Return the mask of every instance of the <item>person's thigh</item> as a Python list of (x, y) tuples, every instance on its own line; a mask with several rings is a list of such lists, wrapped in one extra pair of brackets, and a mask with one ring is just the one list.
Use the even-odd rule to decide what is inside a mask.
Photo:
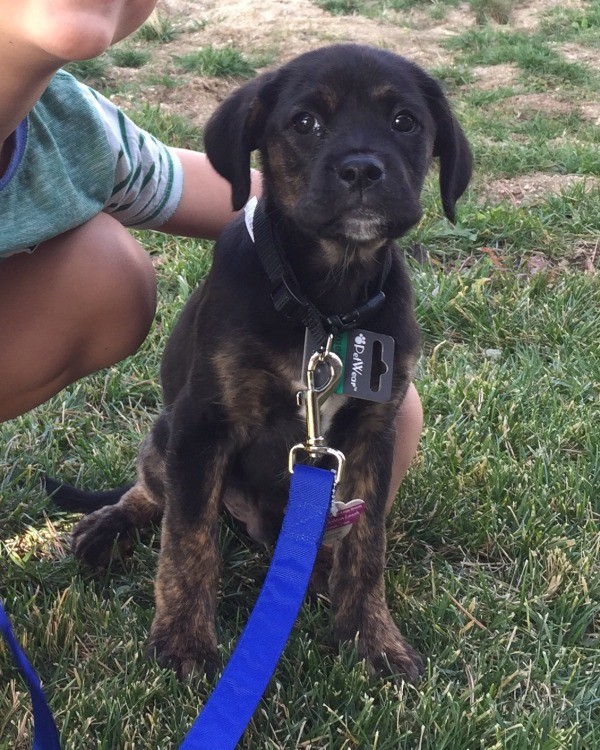
[(156, 303), (155, 276), (150, 258), (136, 240), (115, 219), (100, 213), (86, 224), (44, 243), (33, 254), (19, 253), (0, 262), (0, 421), (16, 416), (45, 401), (68, 384), (87, 374), (115, 363), (134, 351), (144, 339), (152, 322)]

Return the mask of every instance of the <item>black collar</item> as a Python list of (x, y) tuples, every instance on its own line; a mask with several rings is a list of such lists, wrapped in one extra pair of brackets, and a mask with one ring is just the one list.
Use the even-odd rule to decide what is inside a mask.
[(351, 330), (363, 325), (385, 303), (385, 295), (382, 289), (391, 268), (391, 249), (388, 249), (381, 273), (375, 285), (375, 292), (368, 286), (364, 293), (368, 301), (342, 314), (324, 315), (306, 296), (302, 291), (295, 274), (284, 254), (279, 236), (274, 230), (271, 219), (266, 213), (263, 199), (256, 204), (253, 220), (254, 241), (258, 256), (270, 282), (270, 292), (275, 308), (291, 320), (301, 323), (309, 329), (315, 341), (321, 346), (325, 345), (329, 335)]

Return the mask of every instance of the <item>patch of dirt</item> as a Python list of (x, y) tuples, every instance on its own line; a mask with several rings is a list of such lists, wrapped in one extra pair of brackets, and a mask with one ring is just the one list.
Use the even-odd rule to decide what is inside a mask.
[(517, 66), (511, 63), (488, 66), (473, 67), (472, 71), (474, 79), (474, 85), (481, 90), (492, 91), (502, 87), (509, 86), (515, 83), (519, 71)]
[(450, 35), (460, 33), (474, 22), (474, 17), (467, 5), (454, 9), (441, 21), (432, 22), (426, 29), (419, 25), (417, 12), (411, 13), (387, 12), (380, 20), (358, 16), (334, 16), (308, 0), (269, 0), (263, 3), (252, 0), (234, 0), (225, 4), (214, 0), (159, 0), (157, 8), (159, 13), (167, 13), (175, 19), (191, 19), (202, 24), (204, 28), (188, 35), (190, 39), (179, 43), (192, 47), (210, 43), (218, 47), (231, 44), (251, 54), (256, 51), (274, 51), (277, 64), (298, 54), (323, 44), (341, 42), (367, 43), (384, 46), (427, 67), (450, 63), (450, 55), (439, 43)]
[(597, 49), (594, 49), (573, 43), (569, 43), (555, 46), (556, 50), (562, 54), (567, 61), (583, 64), (595, 71), (600, 73), (600, 55)]
[(428, 31), (432, 30), (441, 37), (446, 36), (451, 36), (457, 33), (461, 33), (477, 24), (476, 16), (468, 2), (464, 2), (454, 7), (447, 6), (444, 10), (442, 17), (434, 17), (431, 6), (419, 4), (408, 10), (393, 12), (387, 14), (395, 19), (396, 23), (421, 31)]
[[(415, 61), (427, 69), (452, 65), (452, 55), (441, 45), (449, 36), (461, 33), (476, 21), (469, 5), (465, 3), (449, 10), (443, 19), (435, 19), (421, 8), (403, 13), (388, 11), (379, 20), (359, 16), (334, 16), (308, 0), (265, 0), (259, 3), (252, 0), (234, 0), (226, 4), (213, 0), (159, 0), (155, 14), (168, 17), (180, 32), (171, 42), (164, 43), (155, 51), (151, 62), (138, 71), (118, 69), (119, 79), (146, 80), (149, 74), (180, 73), (173, 61), (173, 56), (182, 56), (209, 45), (219, 48), (233, 46), (250, 58), (264, 56), (271, 61), (269, 67), (282, 63), (303, 52), (325, 44), (348, 42), (378, 45), (390, 49)], [(172, 88), (158, 84), (143, 84), (144, 98), (151, 103), (158, 104), (167, 112), (185, 116), (196, 125), (203, 126), (214, 109), (240, 81), (236, 80), (189, 76), (185, 85)]]
[(600, 240), (593, 242), (586, 242), (582, 241), (575, 243), (572, 252), (572, 264), (588, 273), (594, 273), (600, 268)]
[(576, 108), (573, 102), (558, 99), (547, 93), (541, 94), (533, 93), (535, 94), (522, 94), (509, 97), (503, 100), (501, 105), (504, 111), (508, 109), (513, 110), (518, 119), (526, 119), (530, 113), (544, 113), (550, 118), (568, 114)]
[(186, 82), (184, 90), (180, 87), (149, 86), (144, 88), (144, 95), (146, 100), (160, 104), (161, 111), (170, 115), (175, 115), (183, 117), (193, 125), (202, 129), (218, 104), (225, 99), (232, 89), (239, 85), (239, 81), (221, 78), (193, 77)]
[(600, 126), (600, 102), (596, 101), (592, 101), (588, 102), (585, 102), (580, 105), (580, 111), (583, 118)]
[[(567, 116), (572, 113), (577, 114), (585, 121), (600, 125), (600, 102), (596, 101), (582, 102), (566, 98), (560, 98), (558, 94), (544, 93), (530, 93), (511, 96), (504, 99), (494, 105), (504, 118), (509, 115), (520, 121), (526, 121), (536, 115), (541, 114), (549, 120)], [(561, 137), (548, 142), (548, 146), (554, 143), (577, 143), (577, 133), (569, 128)]]
[(586, 190), (592, 190), (600, 185), (600, 178), (570, 174), (553, 175), (545, 173), (533, 173), (508, 179), (498, 179), (480, 187), (482, 202), (493, 203), (499, 203), (503, 201), (508, 201), (514, 205), (531, 204), (541, 202), (550, 195), (559, 195), (566, 189), (576, 184), (584, 184)]
[(600, 241), (590, 243), (584, 242), (577, 242), (573, 247), (568, 249), (563, 257), (558, 260), (553, 259), (542, 253), (534, 253), (526, 258), (525, 268), (529, 276), (539, 273), (544, 273), (552, 277), (564, 270), (577, 269), (587, 274), (597, 274), (600, 263)]
[[(167, 15), (181, 32), (172, 42), (161, 44), (150, 65), (155, 73), (176, 72), (187, 82), (170, 89), (159, 84), (144, 86), (144, 98), (158, 104), (167, 112), (184, 116), (201, 128), (219, 103), (240, 81), (196, 76), (185, 77), (173, 64), (173, 55), (183, 55), (208, 45), (219, 47), (234, 46), (251, 58), (261, 54), (270, 60), (269, 67), (282, 63), (298, 54), (321, 45), (339, 42), (367, 43), (386, 47), (414, 60), (426, 68), (452, 66), (452, 55), (442, 44), (450, 36), (459, 34), (476, 23), (475, 16), (467, 2), (448, 10), (442, 19), (432, 17), (431, 12), (422, 6), (404, 13), (388, 11), (377, 20), (359, 16), (333, 16), (308, 0), (264, 0), (260, 2), (240, 0), (224, 3), (213, 0), (158, 0), (158, 15)], [(536, 173), (509, 179), (501, 179), (480, 186), (482, 201), (494, 203), (507, 200), (516, 205), (536, 203), (584, 181), (587, 188), (598, 185), (600, 180), (573, 175), (557, 175)], [(568, 114), (574, 104), (561, 98), (554, 92), (515, 95), (505, 100), (501, 105), (515, 112), (516, 117), (525, 119), (531, 113), (542, 113), (550, 117)], [(538, 25), (543, 13), (553, 8), (583, 8), (583, 0), (532, 0), (514, 9), (509, 28), (532, 29)], [(473, 68), (474, 86), (484, 91), (517, 84), (518, 68), (513, 63)], [(559, 47), (565, 57), (598, 67), (599, 63), (593, 51), (574, 44)], [(600, 104), (594, 101), (576, 103), (585, 119), (600, 123)], [(119, 71), (119, 77), (130, 75), (144, 81), (148, 75), (148, 67), (138, 71)]]
[(582, 0), (530, 0), (530, 2), (522, 4), (512, 10), (511, 15), (511, 26), (517, 29), (524, 30), (532, 30), (538, 27), (542, 16), (548, 11), (556, 8), (567, 9), (580, 9), (586, 6)]

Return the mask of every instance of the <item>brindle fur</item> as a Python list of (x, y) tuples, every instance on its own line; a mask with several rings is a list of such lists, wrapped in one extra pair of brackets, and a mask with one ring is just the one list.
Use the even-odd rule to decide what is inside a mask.
[[(285, 252), (306, 294), (326, 314), (351, 310), (368, 282), (377, 279), (388, 248), (392, 247), (392, 265), (384, 287), (387, 303), (368, 321), (368, 329), (395, 337), (396, 346), (392, 401), (383, 405), (334, 395), (326, 404), (327, 443), (345, 453), (348, 462), (337, 494), (342, 499), (364, 498), (367, 510), (344, 540), (321, 554), (314, 584), (329, 585), (336, 639), (358, 641), (358, 652), (373, 668), (415, 680), (423, 668), (423, 659), (402, 637), (389, 612), (384, 593), (385, 515), (394, 443), (394, 418), (411, 378), (419, 340), (409, 281), (400, 253), (391, 240), (405, 233), (421, 216), (419, 196), (432, 157), (440, 157), (440, 186), (444, 211), (453, 220), (455, 203), (467, 186), (471, 171), (470, 148), (437, 83), (416, 66), (391, 52), (344, 44), (311, 52), (243, 86), (219, 107), (206, 129), (206, 151), (213, 165), (231, 184), (234, 209), (247, 201), (250, 185), (250, 153), (257, 148), (261, 154), (267, 212), (277, 209), (277, 229)], [(163, 517), (160, 558), (156, 586), (156, 613), (149, 639), (149, 651), (181, 676), (200, 666), (212, 673), (218, 664), (215, 619), (219, 564), (217, 538), (219, 513), (224, 504), (261, 542), (272, 543), (278, 533), (288, 492), (287, 451), (304, 437), (303, 421), (296, 404), (304, 330), (274, 310), (266, 277), (240, 216), (226, 228), (216, 246), (212, 268), (203, 286), (192, 294), (166, 346), (161, 372), (165, 408), (139, 453), (138, 482), (115, 503), (83, 517), (73, 532), (75, 555), (93, 566), (106, 561), (116, 536)], [(320, 132), (299, 133), (292, 123), (299, 112), (311, 112), (322, 123)], [(417, 124), (412, 132), (399, 132), (391, 127), (398, 112), (409, 113)]]

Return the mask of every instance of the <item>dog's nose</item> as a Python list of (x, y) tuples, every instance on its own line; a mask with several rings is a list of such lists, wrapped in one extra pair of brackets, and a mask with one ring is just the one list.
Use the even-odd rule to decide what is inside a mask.
[(340, 180), (350, 189), (359, 189), (364, 190), (380, 182), (385, 177), (385, 169), (383, 164), (376, 156), (365, 154), (354, 154), (344, 158), (339, 164), (337, 168), (337, 173)]

